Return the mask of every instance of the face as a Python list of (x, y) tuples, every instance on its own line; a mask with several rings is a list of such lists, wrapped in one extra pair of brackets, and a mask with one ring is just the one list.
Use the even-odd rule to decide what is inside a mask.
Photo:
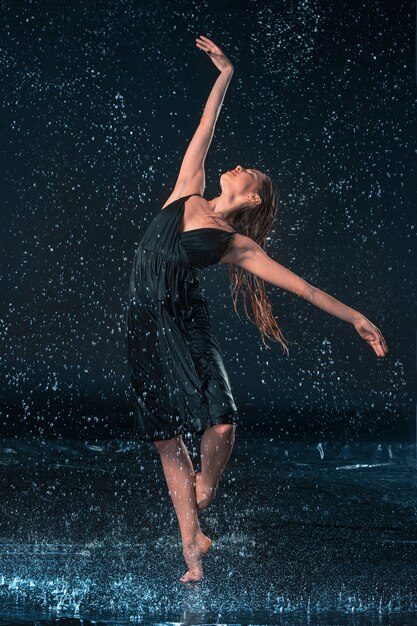
[(220, 185), (223, 192), (231, 194), (235, 196), (242, 196), (242, 200), (257, 203), (256, 198), (259, 198), (258, 193), (260, 184), (264, 175), (258, 170), (237, 165), (235, 168), (221, 175), (220, 180)]

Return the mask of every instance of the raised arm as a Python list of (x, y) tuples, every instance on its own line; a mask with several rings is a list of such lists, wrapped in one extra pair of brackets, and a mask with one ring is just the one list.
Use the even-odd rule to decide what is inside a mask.
[(296, 294), (326, 312), (352, 324), (360, 335), (374, 350), (378, 356), (385, 356), (388, 350), (385, 340), (379, 329), (375, 326), (364, 316), (356, 310), (344, 304), (325, 292), (313, 286), (296, 274), (271, 258), (255, 241), (243, 235), (237, 234), (233, 236), (233, 242), (228, 252), (222, 259), (222, 263), (234, 263), (265, 281), (273, 285)]
[(205, 177), (204, 162), (213, 137), (215, 127), (227, 89), (234, 72), (234, 67), (218, 46), (206, 37), (202, 36), (196, 40), (197, 46), (208, 54), (220, 72), (212, 88), (206, 103), (200, 122), (184, 155), (174, 189), (164, 206), (172, 202), (179, 197), (193, 193), (197, 193), (203, 195), (205, 187)]

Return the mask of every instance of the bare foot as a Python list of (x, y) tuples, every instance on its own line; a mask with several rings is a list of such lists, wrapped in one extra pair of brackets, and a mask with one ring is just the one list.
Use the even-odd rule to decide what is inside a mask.
[(212, 544), (212, 540), (201, 532), (200, 532), (196, 542), (184, 545), (183, 552), (186, 563), (189, 569), (179, 580), (182, 582), (189, 582), (200, 581), (203, 577), (202, 557), (208, 552)]
[(211, 502), (214, 498), (216, 494), (216, 488), (212, 488), (205, 485), (202, 479), (201, 472), (195, 472), (195, 487), (197, 508), (199, 512), (200, 511), (204, 510)]

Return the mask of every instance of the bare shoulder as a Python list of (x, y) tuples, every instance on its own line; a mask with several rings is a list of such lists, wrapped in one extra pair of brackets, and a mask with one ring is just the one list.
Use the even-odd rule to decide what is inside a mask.
[(220, 260), (219, 263), (229, 263), (238, 265), (262, 248), (251, 238), (239, 233), (235, 233), (232, 238), (227, 250)]

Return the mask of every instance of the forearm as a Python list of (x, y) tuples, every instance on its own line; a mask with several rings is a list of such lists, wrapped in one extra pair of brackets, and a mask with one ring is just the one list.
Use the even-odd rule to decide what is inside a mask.
[(234, 69), (226, 69), (221, 71), (213, 86), (206, 103), (201, 119), (201, 124), (209, 126), (210, 128), (214, 128), (223, 103), (226, 92), (234, 72)]
[(308, 301), (326, 312), (352, 324), (364, 316), (356, 310), (344, 304), (330, 295), (315, 287), (314, 287)]

